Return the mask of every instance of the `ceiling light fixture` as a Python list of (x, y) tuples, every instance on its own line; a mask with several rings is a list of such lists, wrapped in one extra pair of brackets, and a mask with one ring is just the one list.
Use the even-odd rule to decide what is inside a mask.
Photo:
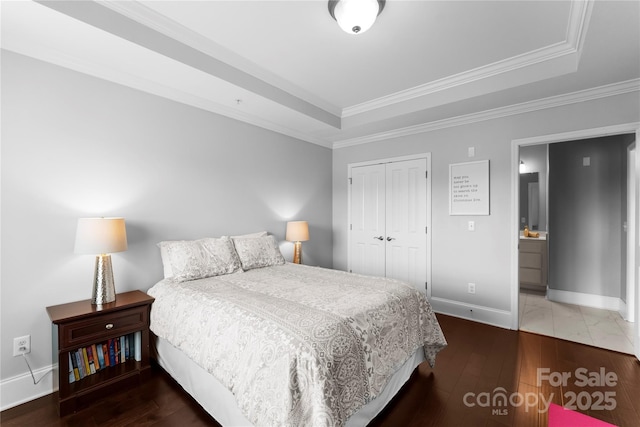
[(329, 0), (328, 5), (330, 15), (335, 19), (340, 27), (346, 32), (350, 34), (361, 34), (368, 30), (374, 23), (377, 17), (383, 9), (385, 5), (385, 0)]

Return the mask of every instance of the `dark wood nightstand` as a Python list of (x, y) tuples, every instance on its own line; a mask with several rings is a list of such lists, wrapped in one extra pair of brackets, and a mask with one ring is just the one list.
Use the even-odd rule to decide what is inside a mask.
[[(154, 298), (140, 291), (133, 291), (115, 295), (117, 301), (99, 306), (93, 305), (87, 300), (47, 307), (47, 311), (52, 322), (53, 336), (53, 356), (57, 356), (58, 368), (54, 375), (54, 385), (59, 387), (58, 408), (60, 417), (73, 412), (79, 408), (87, 405), (98, 398), (107, 396), (115, 390), (127, 385), (138, 384), (142, 376), (150, 374), (149, 351), (149, 320), (150, 308)], [(70, 382), (69, 352), (73, 354), (79, 349), (86, 348), (96, 344), (101, 344), (133, 333), (132, 343), (136, 346), (129, 350), (133, 357), (123, 362), (104, 367), (81, 379)]]

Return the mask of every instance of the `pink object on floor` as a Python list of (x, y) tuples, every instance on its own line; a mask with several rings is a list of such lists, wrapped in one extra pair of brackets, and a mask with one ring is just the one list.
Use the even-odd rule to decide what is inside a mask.
[(588, 416), (575, 411), (570, 410), (558, 405), (551, 403), (548, 412), (548, 427), (616, 427), (613, 425)]

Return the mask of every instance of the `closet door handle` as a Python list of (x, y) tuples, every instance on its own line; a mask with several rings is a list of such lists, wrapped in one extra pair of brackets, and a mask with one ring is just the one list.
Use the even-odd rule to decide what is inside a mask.
[(373, 238), (381, 241), (385, 239), (384, 238), (383, 236), (374, 236)]
[(391, 237), (387, 237), (387, 239), (385, 240), (389, 241), (396, 240), (396, 239)]

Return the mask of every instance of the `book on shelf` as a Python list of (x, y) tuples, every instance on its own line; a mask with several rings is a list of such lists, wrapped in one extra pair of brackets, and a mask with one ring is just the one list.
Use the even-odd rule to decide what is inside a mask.
[(106, 342), (101, 344), (102, 351), (103, 355), (104, 365), (106, 367), (110, 366), (109, 355), (108, 349), (108, 345)]
[(115, 345), (114, 340), (115, 339), (109, 339), (108, 341), (109, 355), (109, 361), (111, 366), (115, 366), (116, 365), (115, 352), (116, 351), (114, 345)]
[(82, 348), (81, 351), (81, 356), (83, 360), (85, 371), (85, 376), (91, 375), (91, 370), (89, 365), (88, 356), (86, 350), (86, 348)]
[(115, 364), (119, 364), (120, 362), (120, 342), (119, 338), (115, 338), (117, 339), (114, 339), (114, 346), (115, 360)]
[(142, 337), (142, 331), (138, 331), (133, 334), (134, 349), (134, 353), (133, 356), (137, 362), (142, 360), (142, 346), (136, 344), (141, 343)]
[(120, 339), (120, 361), (121, 363), (125, 363), (127, 358), (126, 359), (125, 340), (125, 336), (121, 336)]
[(125, 359), (128, 360), (130, 359), (130, 347), (131, 349), (130, 343), (130, 339), (133, 335), (134, 334), (130, 334), (125, 337)]
[(78, 370), (80, 378), (81, 379), (82, 379), (86, 376), (83, 361), (81, 356), (81, 352), (80, 350), (76, 350), (73, 355), (75, 356), (77, 367), (78, 365)]
[(97, 357), (96, 367), (99, 371), (99, 369), (103, 369), (105, 367), (103, 355), (102, 348), (101, 344), (95, 344), (91, 346), (95, 357), (96, 355)]
[(100, 370), (126, 362), (130, 360), (139, 360), (140, 347), (135, 344), (139, 342), (139, 333), (133, 333), (124, 335), (77, 349), (68, 353), (69, 361), (69, 384), (94, 374)]
[(93, 363), (96, 367), (96, 371), (99, 371), (102, 366), (100, 364), (100, 356), (98, 353), (98, 349), (95, 344), (91, 344), (91, 353), (93, 356)]
[(75, 381), (80, 379), (80, 374), (78, 374), (78, 368), (75, 363), (73, 357), (71, 357), (71, 353), (69, 351), (68, 355), (69, 359), (69, 384), (70, 384)]
[(85, 348), (88, 360), (88, 365), (90, 369), (90, 374), (92, 374), (96, 373), (95, 361), (94, 360), (92, 347), (87, 347)]

